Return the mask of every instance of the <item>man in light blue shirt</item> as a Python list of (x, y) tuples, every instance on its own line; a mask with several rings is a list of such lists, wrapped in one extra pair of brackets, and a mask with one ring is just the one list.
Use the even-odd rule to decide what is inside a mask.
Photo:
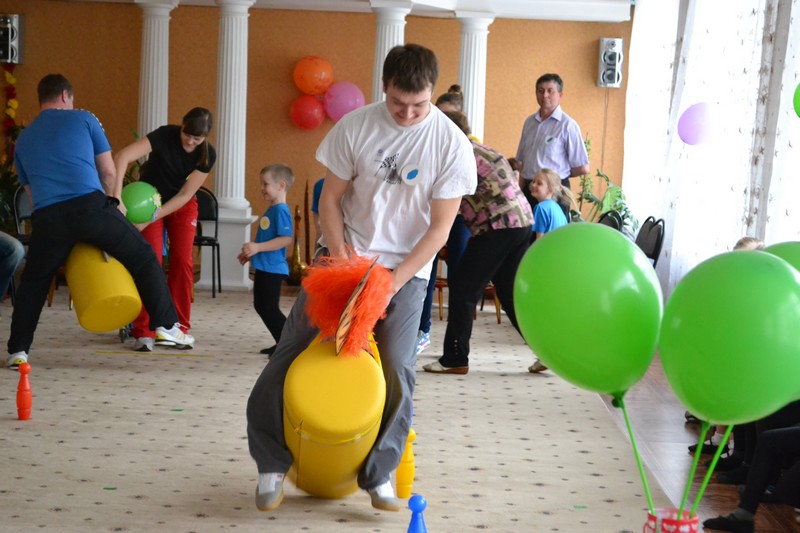
[(516, 157), (523, 165), (520, 184), (531, 205), (535, 206), (536, 200), (531, 196), (530, 185), (536, 173), (543, 168), (553, 169), (559, 174), (565, 187), (570, 188), (569, 178), (588, 174), (590, 170), (588, 156), (579, 126), (576, 121), (564, 112), (560, 106), (563, 90), (563, 82), (558, 74), (549, 73), (541, 76), (536, 83), (536, 98), (540, 109), (534, 114), (528, 117), (524, 124)]

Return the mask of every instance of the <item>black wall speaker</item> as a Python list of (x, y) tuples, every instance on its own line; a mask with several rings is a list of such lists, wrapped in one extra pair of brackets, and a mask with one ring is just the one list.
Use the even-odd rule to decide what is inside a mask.
[(622, 84), (623, 41), (621, 38), (601, 38), (599, 50), (598, 77), (597, 82), (598, 86), (608, 88), (620, 88)]
[(22, 63), (23, 59), (22, 41), (23, 35), (23, 25), (24, 17), (21, 15), (7, 14), (0, 14), (0, 62), (17, 64)]

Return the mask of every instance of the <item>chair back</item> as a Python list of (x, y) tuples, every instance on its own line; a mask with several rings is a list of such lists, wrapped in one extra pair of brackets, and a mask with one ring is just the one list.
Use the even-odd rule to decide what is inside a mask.
[(24, 244), (28, 243), (32, 229), (31, 223), (32, 213), (32, 207), (28, 195), (23, 186), (19, 186), (16, 190), (14, 196), (14, 212), (17, 237)]
[(196, 193), (196, 195), (198, 206), (198, 222), (209, 221), (214, 223), (214, 239), (217, 239), (218, 235), (218, 203), (214, 194), (207, 187), (200, 187)]
[(621, 231), (623, 227), (623, 221), (621, 216), (618, 211), (614, 210), (610, 210), (603, 213), (600, 217), (597, 222), (600, 224), (606, 225), (615, 229)]
[(635, 244), (644, 252), (647, 257), (653, 261), (653, 266), (655, 267), (662, 250), (665, 231), (665, 223), (663, 219), (656, 220), (653, 216), (648, 216), (642, 224), (636, 237)]

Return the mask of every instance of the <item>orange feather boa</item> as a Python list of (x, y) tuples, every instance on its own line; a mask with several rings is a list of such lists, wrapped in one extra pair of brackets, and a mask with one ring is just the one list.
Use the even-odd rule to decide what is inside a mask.
[[(351, 295), (373, 262), (374, 258), (362, 257), (354, 255), (348, 258), (325, 257), (317, 260), (308, 270), (302, 284), (307, 296), (305, 311), (310, 319), (320, 330), (322, 338), (329, 338), (335, 335), (343, 311)], [(392, 280), (389, 270), (376, 263), (370, 272), (368, 279), (353, 311), (352, 325), (344, 343), (341, 353), (355, 355), (369, 346), (369, 336), (379, 319), (385, 317), (385, 313), (390, 297)]]

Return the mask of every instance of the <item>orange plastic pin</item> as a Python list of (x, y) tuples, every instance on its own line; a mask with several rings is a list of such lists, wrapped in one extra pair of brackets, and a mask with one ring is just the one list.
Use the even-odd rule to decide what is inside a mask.
[(18, 370), (20, 374), (20, 377), (16, 399), (19, 420), (26, 420), (30, 419), (32, 403), (32, 393), (28, 374), (30, 373), (31, 367), (29, 363), (26, 362), (19, 365)]

